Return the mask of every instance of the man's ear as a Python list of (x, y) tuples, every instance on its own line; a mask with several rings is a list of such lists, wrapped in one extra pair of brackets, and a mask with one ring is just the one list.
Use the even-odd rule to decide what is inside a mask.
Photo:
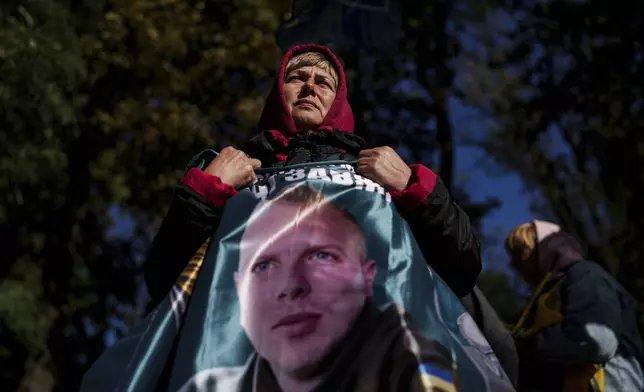
[(362, 263), (362, 269), (365, 285), (366, 290), (368, 296), (372, 296), (373, 292), (373, 282), (375, 278), (376, 272), (376, 266), (374, 261), (370, 260), (367, 260)]

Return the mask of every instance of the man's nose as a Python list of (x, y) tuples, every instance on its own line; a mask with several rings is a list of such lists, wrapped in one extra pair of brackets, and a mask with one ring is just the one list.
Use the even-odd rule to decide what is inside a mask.
[(278, 294), (278, 299), (283, 300), (293, 300), (307, 296), (311, 290), (309, 280), (301, 266), (295, 266), (284, 279), (282, 283), (282, 287)]

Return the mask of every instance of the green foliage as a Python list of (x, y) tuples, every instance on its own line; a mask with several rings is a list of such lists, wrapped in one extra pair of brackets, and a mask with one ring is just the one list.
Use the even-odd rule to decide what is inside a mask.
[[(138, 0), (134, 1), (115, 1), (95, 34), (83, 36), (83, 46), (92, 70), (89, 77), (92, 82), (90, 122), (111, 141), (112, 150), (103, 150), (91, 168), (103, 190), (117, 194), (117, 200), (143, 212), (159, 214), (167, 207), (169, 194), (190, 155), (214, 142), (241, 142), (252, 133), (262, 107), (265, 92), (257, 86), (269, 85), (280, 55), (273, 41), (273, 34), (288, 9), (286, 2), (251, 1), (237, 1), (227, 5), (202, 1), (192, 2), (179, 0), (153, 1)], [(216, 135), (225, 140), (213, 140)]]
[(46, 351), (47, 332), (51, 326), (51, 317), (47, 317), (47, 313), (52, 310), (42, 304), (42, 290), (39, 285), (40, 272), (37, 266), (32, 263), (20, 261), (14, 265), (18, 271), (13, 272), (0, 286), (0, 319), (4, 321), (5, 326), (15, 333), (18, 340), (23, 343), (32, 356)]
[(76, 122), (78, 104), (70, 94), (76, 92), (85, 75), (84, 63), (80, 49), (79, 41), (70, 23), (69, 15), (63, 6), (50, 0), (36, 0), (3, 12), (1, 21), (2, 25), (0, 32), (0, 70), (3, 76), (0, 86), (0, 103), (2, 110), (2, 117), (11, 127), (4, 126), (3, 142), (9, 141), (9, 136), (26, 138), (25, 132), (30, 126), (38, 125), (43, 129), (40, 142), (49, 142), (55, 135), (52, 126), (67, 126)]
[(0, 72), (3, 76), (0, 83), (0, 143), (3, 152), (0, 158), (0, 186), (12, 188), (13, 192), (3, 192), (0, 198), (0, 222), (6, 222), (9, 214), (8, 208), (12, 205), (24, 206), (26, 189), (34, 186), (38, 180), (59, 177), (67, 165), (65, 154), (61, 149), (61, 140), (75, 131), (79, 102), (72, 94), (77, 91), (84, 78), (84, 64), (76, 36), (69, 23), (69, 18), (65, 9), (56, 3), (48, 0), (38, 0), (29, 3), (28, 8), (21, 6), (2, 11), (0, 21)]
[(14, 347), (6, 352), (0, 352), (0, 366), (6, 369), (19, 369), (11, 372), (10, 378), (19, 376), (23, 364), (10, 358), (18, 356), (19, 346), (30, 356), (36, 358), (47, 352), (47, 338), (58, 311), (46, 301), (41, 280), (42, 253), (45, 246), (47, 233), (41, 231), (46, 212), (60, 208), (64, 202), (61, 197), (66, 181), (67, 158), (63, 148), (65, 139), (76, 134), (80, 100), (73, 96), (85, 78), (84, 64), (78, 41), (65, 8), (53, 1), (37, 0), (24, 5), (3, 4), (0, 10), (0, 90), (0, 206), (0, 235), (3, 239), (3, 255), (0, 259), (0, 270), (3, 280), (0, 284), (0, 329), (4, 329), (1, 340), (3, 347)]
[[(0, 151), (0, 231), (4, 247), (0, 262), (0, 314), (1, 346), (12, 348), (0, 352), (4, 388), (16, 389), (22, 378), (50, 371), (56, 382), (55, 390), (74, 390), (88, 364), (104, 350), (103, 335), (110, 327), (110, 318), (132, 319), (142, 305), (138, 301), (140, 285), (138, 260), (145, 249), (146, 232), (163, 214), (182, 168), (192, 154), (206, 146), (246, 139), (253, 129), (280, 54), (273, 42), (273, 34), (288, 10), (288, 1), (239, 0), (227, 3), (179, 0), (147, 1), (107, 1), (102, 12), (81, 7), (69, 8), (55, 0), (37, 0), (23, 4), (3, 3), (0, 15)], [(134, 237), (123, 241), (108, 238), (107, 229), (113, 224), (109, 208), (118, 204), (138, 219)]]

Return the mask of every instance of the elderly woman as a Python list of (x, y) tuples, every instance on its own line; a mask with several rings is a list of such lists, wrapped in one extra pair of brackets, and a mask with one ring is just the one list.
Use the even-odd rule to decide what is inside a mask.
[(479, 243), (471, 228), (468, 216), (451, 199), (444, 185), (434, 172), (422, 165), (408, 166), (391, 148), (383, 147), (368, 149), (363, 139), (353, 134), (354, 118), (347, 99), (347, 86), (342, 65), (330, 49), (318, 45), (308, 44), (292, 48), (283, 59), (276, 82), (268, 98), (259, 122), (260, 133), (249, 141), (242, 151), (227, 146), (203, 171), (195, 168), (188, 171), (176, 191), (175, 198), (161, 226), (144, 267), (146, 281), (153, 303), (157, 304), (167, 294), (189, 260), (215, 229), (225, 202), (254, 180), (256, 168), (285, 166), (298, 163), (337, 160), (358, 161), (358, 173), (380, 184), (390, 192), (398, 210), (408, 223), (427, 261), (459, 297), (467, 295), (473, 287), (481, 268)]
[(519, 360), (519, 391), (606, 391), (644, 391), (644, 378), (641, 367), (643, 351), (641, 338), (638, 332), (634, 301), (630, 294), (606, 271), (598, 264), (586, 259), (581, 245), (575, 238), (554, 223), (536, 220), (518, 226), (511, 231), (505, 242), (512, 266), (533, 289), (533, 296), (524, 311), (515, 331)]

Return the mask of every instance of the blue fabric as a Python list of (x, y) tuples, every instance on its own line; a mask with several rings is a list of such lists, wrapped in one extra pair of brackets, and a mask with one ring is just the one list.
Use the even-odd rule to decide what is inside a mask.
[[(227, 202), (221, 221), (203, 263), (193, 292), (189, 293), (177, 286), (139, 328), (107, 350), (86, 375), (83, 381), (81, 392), (119, 391), (146, 392), (154, 391), (163, 372), (170, 372), (167, 390), (245, 391), (235, 372), (247, 365), (254, 349), (240, 326), (239, 302), (233, 278), (239, 259), (239, 245), (247, 220), (261, 199), (270, 198), (285, 188), (305, 182), (345, 208), (359, 223), (366, 237), (368, 257), (376, 262), (373, 302), (380, 307), (396, 302), (408, 311), (415, 326), (429, 338), (437, 340), (450, 350), (457, 362), (461, 391), (509, 391), (513, 390), (498, 361), (458, 299), (426, 263), (407, 224), (398, 214), (389, 194), (380, 186), (355, 174), (351, 165), (314, 166), (286, 169), (258, 175), (258, 181)], [(197, 387), (204, 372), (209, 372), (209, 386)], [(193, 166), (206, 165), (208, 160), (197, 157), (191, 162)], [(220, 382), (212, 383), (212, 374), (220, 374)]]

